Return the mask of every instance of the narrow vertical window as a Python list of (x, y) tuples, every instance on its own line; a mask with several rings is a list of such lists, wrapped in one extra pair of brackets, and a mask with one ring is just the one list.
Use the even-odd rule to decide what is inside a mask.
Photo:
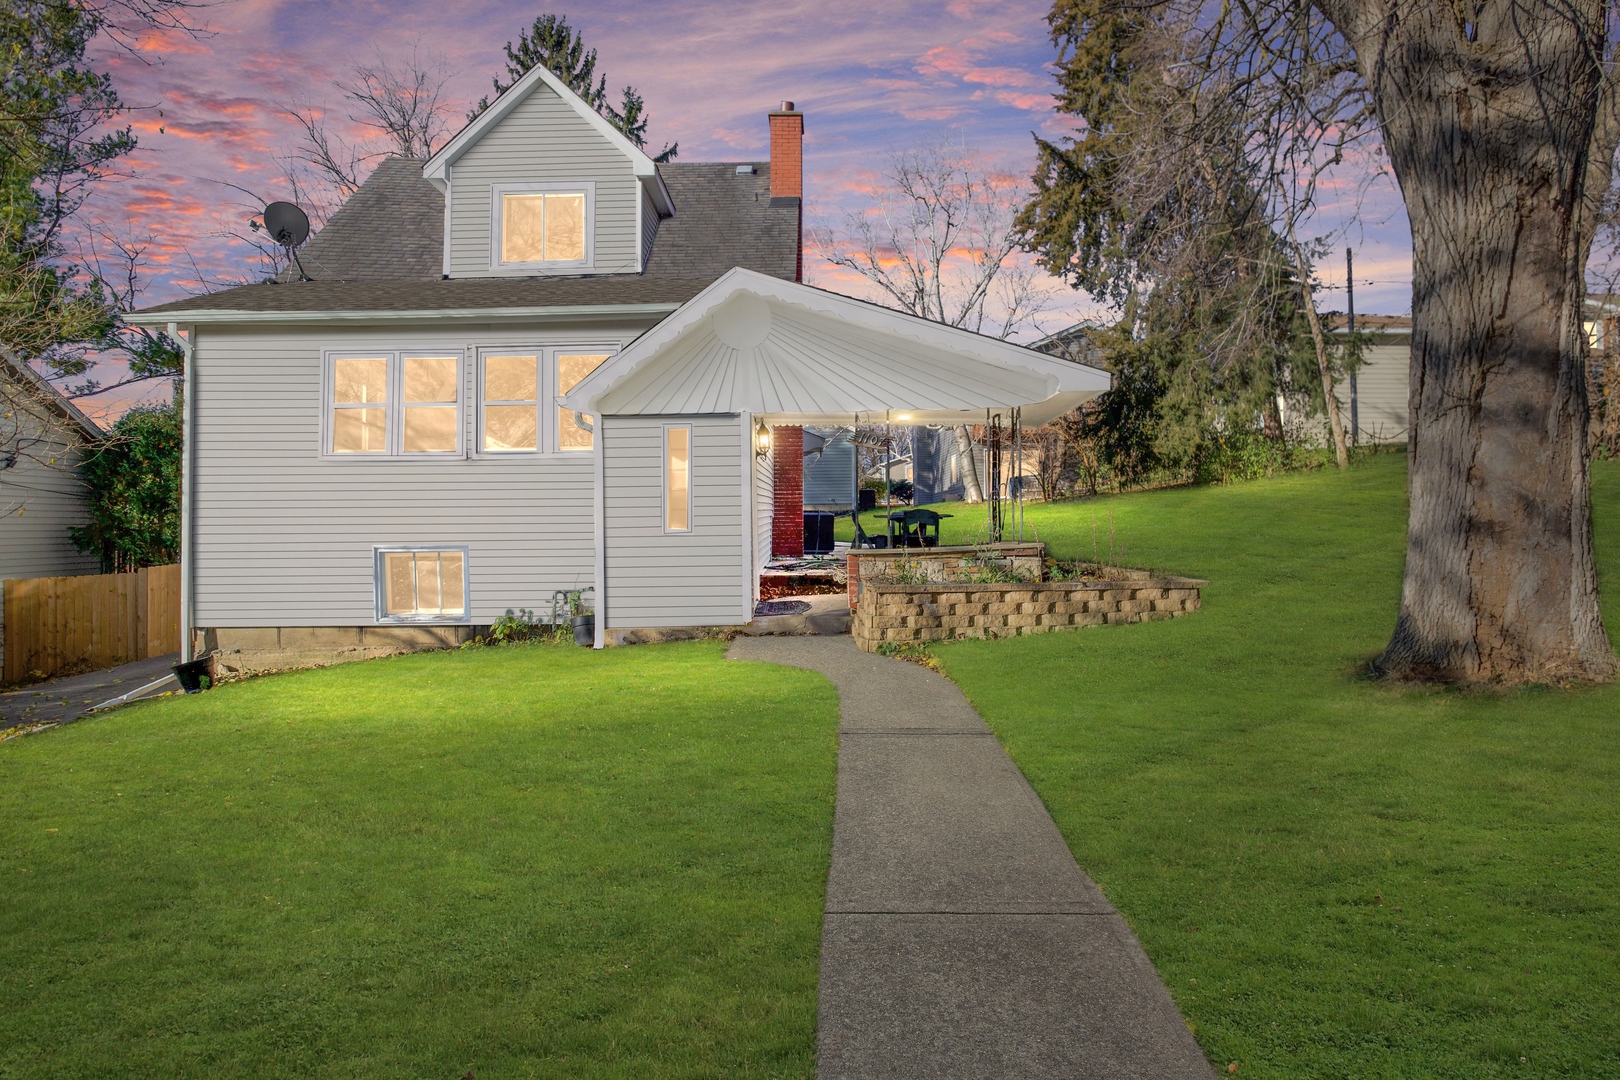
[(486, 452), (539, 451), (539, 355), (486, 355), (483, 360), (482, 449)]
[[(567, 393), (608, 358), (608, 354), (579, 354), (561, 353), (556, 356), (557, 380), (556, 394), (560, 396)], [(593, 433), (583, 429), (576, 423), (572, 411), (559, 407), (557, 446), (558, 451), (587, 451), (593, 448)], [(584, 421), (594, 425), (594, 417), (585, 414)]]
[(388, 453), (387, 409), (387, 390), (389, 359), (385, 357), (364, 358), (336, 358), (332, 364), (331, 453)]
[(691, 446), (692, 430), (690, 426), (665, 426), (664, 496), (665, 516), (665, 530), (669, 532), (691, 531)]
[(403, 360), (403, 453), (453, 453), (458, 449), (460, 369), (459, 358), (452, 356), (405, 356)]

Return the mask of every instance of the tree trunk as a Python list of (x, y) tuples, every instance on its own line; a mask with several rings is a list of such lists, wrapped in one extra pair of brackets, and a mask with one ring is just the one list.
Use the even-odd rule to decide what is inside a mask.
[(964, 501), (968, 503), (977, 503), (985, 500), (976, 464), (971, 436), (966, 425), (957, 425), (954, 430), (958, 457), (961, 464), (964, 493)]
[(1558, 6), (1484, 0), (1467, 24), (1452, 6), (1420, 0), (1325, 2), (1323, 6), (1356, 50), (1410, 216), (1414, 263), (1409, 452), (1410, 512), (1405, 578), (1396, 629), (1377, 667), (1399, 678), (1508, 682), (1611, 679), (1617, 666), (1600, 616), (1589, 514), (1583, 272), (1593, 230), (1584, 193), (1591, 154), (1612, 161), (1614, 142), (1594, 139), (1603, 87), (1604, 24), (1601, 0)]
[(1309, 268), (1297, 238), (1293, 216), (1290, 214), (1287, 224), (1290, 242), (1295, 258), (1295, 271), (1299, 279), (1299, 284), (1317, 361), (1337, 464), (1340, 469), (1349, 469), (1348, 449), (1341, 415), (1334, 389), (1334, 382), (1324, 334), (1314, 300), (1314, 294), (1310, 281)]

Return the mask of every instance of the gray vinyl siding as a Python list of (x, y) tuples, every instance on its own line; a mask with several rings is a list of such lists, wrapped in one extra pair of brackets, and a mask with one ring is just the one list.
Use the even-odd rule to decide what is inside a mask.
[(73, 467), (77, 452), (58, 450), (60, 463), (55, 467), (20, 457), (15, 466), (0, 472), (0, 579), (79, 575), (100, 573), (99, 559), (76, 551), (69, 537), (69, 528), (86, 524), (90, 518), (79, 478)]
[(774, 452), (754, 456), (753, 479), (753, 514), (755, 581), (752, 589), (757, 600), (758, 572), (763, 570), (772, 555), (772, 526), (774, 510)]
[(646, 327), (538, 327), (471, 325), (447, 331), (408, 325), (324, 331), (315, 328), (266, 331), (202, 328), (195, 336), (195, 617), (198, 627), (374, 625), (373, 545), (467, 545), (471, 621), (484, 625), (511, 606), (549, 614), (553, 590), (583, 588), (594, 583), (594, 466), (590, 455), (477, 456), (436, 461), (321, 459), (322, 350), (429, 347), (466, 350), (462, 419), (467, 447), (474, 447), (476, 368), (470, 357), (478, 345), (533, 346), (630, 339)]
[[(748, 620), (751, 588), (743, 475), (744, 430), (738, 415), (666, 417), (644, 416), (603, 418), (604, 473), (606, 629), (629, 629), (742, 624)], [(667, 535), (663, 530), (663, 431), (665, 424), (691, 424), (693, 431), (692, 476), (692, 532)]]
[[(1397, 344), (1372, 344), (1365, 349), (1363, 365), (1357, 373), (1357, 409), (1361, 443), (1405, 442), (1409, 425), (1410, 345), (1403, 340)], [(1342, 416), (1348, 438), (1350, 421), (1348, 379), (1335, 386), (1335, 396), (1340, 399)]]
[(635, 273), (638, 244), (647, 242), (636, 230), (637, 202), (643, 195), (629, 159), (543, 83), (454, 163), (451, 183), (450, 260), (452, 277), (535, 275), (535, 270), (498, 271), (491, 268), (492, 185), (501, 184), (595, 182), (594, 265), (590, 273)]
[(640, 194), (641, 208), (641, 254), (643, 267), (645, 267), (658, 231), (659, 217), (649, 192), (643, 187)]

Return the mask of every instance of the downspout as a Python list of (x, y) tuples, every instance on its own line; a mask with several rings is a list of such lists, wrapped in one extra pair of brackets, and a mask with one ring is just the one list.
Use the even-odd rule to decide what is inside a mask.
[(193, 341), (194, 327), (188, 329), (186, 338), (181, 339), (178, 324), (171, 321), (166, 328), (170, 339), (182, 343), (183, 350), (182, 397), (182, 418), (180, 566), (180, 661), (186, 662), (194, 658), (192, 581), (195, 556), (192, 529), (194, 513), (192, 493), (194, 478), (193, 450), (194, 440), (194, 396), (195, 379), (193, 359), (194, 351)]
[(594, 455), (594, 502), (595, 556), (594, 579), (595, 611), (593, 649), (603, 649), (606, 643), (605, 626), (607, 610), (605, 559), (605, 502), (604, 497), (606, 416), (598, 413), (595, 420)]

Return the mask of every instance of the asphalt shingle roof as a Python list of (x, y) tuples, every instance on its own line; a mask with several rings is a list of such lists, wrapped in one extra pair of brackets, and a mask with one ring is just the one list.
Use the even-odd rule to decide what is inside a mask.
[[(677, 210), (675, 217), (661, 220), (644, 274), (635, 275), (508, 277), (442, 279), (444, 199), (423, 176), (421, 160), (389, 157), (298, 254), (312, 282), (297, 281), (295, 271), (274, 284), (252, 284), (145, 309), (141, 315), (183, 311), (301, 312), (382, 311), (682, 303), (730, 269), (739, 266), (791, 280), (795, 277), (798, 252), (799, 204), (769, 197), (769, 163), (666, 164), (658, 166)], [(755, 171), (738, 173), (739, 164)]]

